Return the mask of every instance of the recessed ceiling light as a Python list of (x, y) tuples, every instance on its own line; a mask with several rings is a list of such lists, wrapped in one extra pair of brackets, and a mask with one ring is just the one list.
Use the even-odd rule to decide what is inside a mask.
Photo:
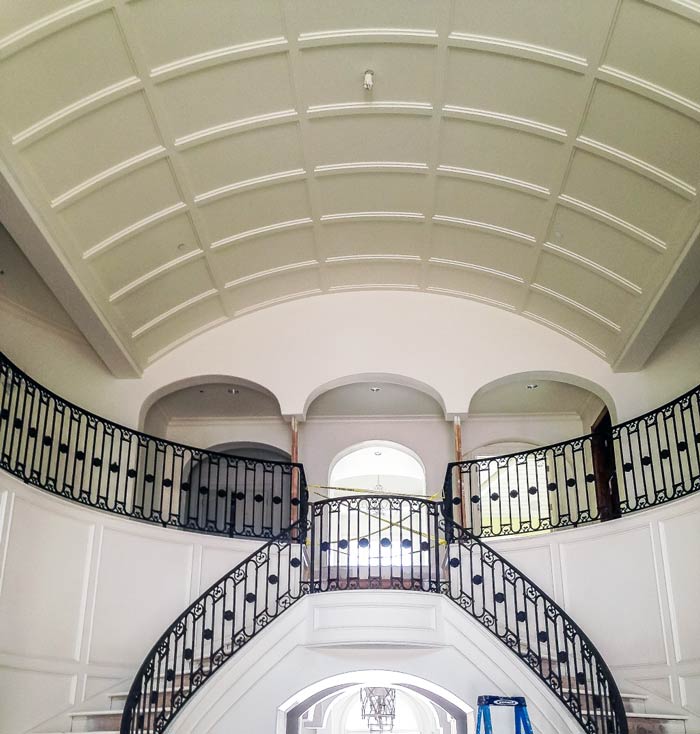
[(382, 451), (378, 450), (374, 452), (375, 457), (376, 456), (380, 456), (382, 455)]
[(186, 249), (187, 246), (186, 243), (182, 242), (178, 244), (177, 247), (178, 250), (182, 250)]
[(376, 393), (380, 391), (381, 389), (381, 388), (377, 386), (373, 386), (369, 388), (371, 392)]
[(203, 393), (206, 391), (203, 389), (199, 389), (199, 393)]
[(532, 383), (531, 384), (527, 384), (526, 387), (529, 390), (533, 390), (538, 388), (539, 386), (538, 384)]

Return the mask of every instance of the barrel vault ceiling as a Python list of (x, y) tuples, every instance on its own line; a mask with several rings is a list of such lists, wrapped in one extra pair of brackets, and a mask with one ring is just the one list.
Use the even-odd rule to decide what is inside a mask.
[[(54, 289), (68, 279), (134, 370), (203, 329), (283, 300), (321, 293), (382, 288), (450, 294), (493, 304), (560, 331), (618, 367), (679, 274), (688, 280), (689, 256), (700, 218), (700, 4), (694, 0), (84, 0), (70, 4), (58, 0), (0, 2), (0, 141), (4, 179), (44, 237), (46, 252), (15, 237)], [(374, 71), (374, 89), (363, 89), (363, 74)]]

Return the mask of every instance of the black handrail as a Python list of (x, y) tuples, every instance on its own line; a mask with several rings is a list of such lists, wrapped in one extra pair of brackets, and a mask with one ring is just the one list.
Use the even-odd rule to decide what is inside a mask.
[(658, 505), (700, 490), (700, 385), (661, 407), (603, 431), (598, 431), (566, 441), (517, 453), (449, 463), (445, 477), (444, 499), (452, 514), (476, 536), (489, 537), (512, 535), (581, 525), (600, 520), (609, 520), (634, 511)]
[[(444, 518), (442, 503), (402, 496), (373, 495), (335, 498), (310, 504), (308, 517), (279, 538), (269, 542), (213, 585), (172, 623), (144, 660), (131, 688), (121, 723), (121, 734), (162, 733), (187, 701), (232, 655), (283, 611), (306, 594), (353, 589), (397, 589), (444, 594), (500, 640), (548, 686), (588, 734), (629, 734), (621, 695), (610, 670), (589, 638), (557, 603), (525, 575), (474, 535)], [(300, 543), (305, 536), (310, 542), (307, 550)]]
[(287, 530), (257, 549), (247, 558), (213, 584), (173, 621), (153, 646), (140, 667), (128, 693), (120, 725), (120, 734), (142, 734), (146, 732), (163, 732), (190, 697), (229, 659), (272, 621), (308, 592), (308, 583), (302, 579), (302, 565), (306, 520), (299, 520)]
[[(27, 483), (90, 507), (155, 524), (218, 535), (264, 538), (275, 537), (299, 517), (308, 495), (303, 466), (299, 463), (253, 459), (209, 451), (158, 438), (102, 418), (58, 396), (33, 380), (0, 352), (0, 466)], [(449, 463), (445, 479), (444, 498), (448, 511), (477, 537), (504, 536), (579, 525), (612, 518), (666, 502), (700, 490), (700, 386), (657, 409), (609, 429), (537, 449), (500, 456)]]
[(446, 519), (441, 524), (448, 539), (445, 557), (445, 577), (442, 581), (442, 591), (502, 642), (534, 672), (564, 704), (585, 731), (591, 734), (628, 734), (628, 725), (623, 701), (618, 686), (605, 660), (590, 639), (557, 602), (501, 555), (467, 530)]
[(159, 525), (220, 535), (263, 538), (274, 537), (291, 525), (306, 499), (307, 492), (303, 466), (298, 463), (253, 459), (204, 450), (155, 437), (102, 418), (67, 401), (37, 383), (0, 352), (0, 466), (27, 483), (87, 506)]

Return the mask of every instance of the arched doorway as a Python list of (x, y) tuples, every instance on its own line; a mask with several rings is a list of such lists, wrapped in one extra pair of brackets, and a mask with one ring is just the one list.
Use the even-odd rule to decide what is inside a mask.
[(357, 489), (378, 494), (395, 494), (425, 496), (427, 487), (425, 466), (418, 455), (407, 447), (391, 441), (375, 440), (356, 444), (344, 450), (334, 458), (329, 469), (329, 486), (335, 488), (335, 496), (343, 494), (342, 489), (352, 490)]

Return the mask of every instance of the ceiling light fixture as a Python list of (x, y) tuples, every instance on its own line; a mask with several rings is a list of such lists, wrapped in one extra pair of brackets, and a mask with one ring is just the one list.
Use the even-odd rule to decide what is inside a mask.
[(227, 389), (227, 392), (232, 395), (236, 395), (240, 392), (239, 391), (237, 388), (233, 387)]
[(381, 388), (377, 386), (373, 386), (369, 388), (371, 392), (376, 393), (378, 393), (381, 389)]
[(369, 69), (364, 72), (363, 86), (366, 91), (372, 91), (374, 84), (374, 70)]
[(186, 244), (184, 242), (180, 242), (177, 246), (177, 249), (181, 251), (185, 249), (186, 248)]
[(539, 386), (539, 385), (535, 383), (530, 383), (532, 384), (527, 384), (526, 387), (529, 390), (533, 390), (538, 388)]
[(382, 451), (380, 450), (376, 450), (374, 453), (375, 456), (380, 456), (382, 455)]

